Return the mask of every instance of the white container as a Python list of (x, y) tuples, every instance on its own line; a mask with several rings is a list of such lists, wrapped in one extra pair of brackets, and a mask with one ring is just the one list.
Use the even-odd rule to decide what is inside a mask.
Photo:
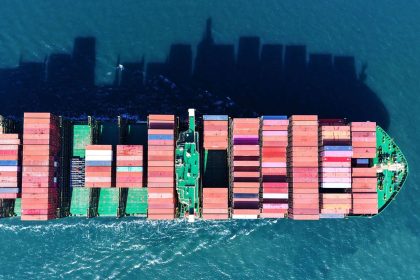
[(253, 215), (237, 214), (232, 214), (232, 219), (258, 219), (258, 215)]
[(85, 182), (102, 183), (111, 183), (111, 178), (109, 177), (85, 177)]
[(0, 171), (20, 171), (20, 167), (18, 166), (0, 166)]
[(94, 156), (90, 155), (92, 156), (86, 156), (85, 160), (88, 161), (112, 161), (112, 156), (102, 156), (98, 155)]
[(148, 196), (148, 198), (172, 198), (175, 196), (171, 193), (149, 193)]
[(87, 157), (88, 156), (112, 156), (112, 152), (114, 151), (110, 150), (87, 150), (85, 152)]
[(286, 193), (263, 193), (263, 198), (267, 198), (280, 199), (288, 199), (288, 194)]
[(343, 167), (334, 168), (332, 167), (324, 167), (320, 170), (322, 170), (322, 172), (326, 172), (341, 173), (351, 173), (351, 168)]
[(321, 188), (351, 188), (352, 183), (321, 183)]

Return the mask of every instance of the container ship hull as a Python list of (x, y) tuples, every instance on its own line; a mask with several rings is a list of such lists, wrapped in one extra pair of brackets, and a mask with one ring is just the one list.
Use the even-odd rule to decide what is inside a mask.
[(189, 221), (206, 220), (285, 218), (296, 220), (317, 220), (327, 218), (372, 217), (383, 211), (396, 198), (408, 175), (408, 164), (403, 154), (392, 138), (374, 122), (351, 122), (341, 119), (320, 119), (315, 115), (265, 116), (250, 118), (234, 118), (224, 115), (209, 115), (197, 116), (191, 108), (186, 119), (171, 115), (149, 115), (147, 121), (132, 121), (119, 117), (113, 121), (100, 121), (90, 117), (83, 121), (74, 121), (47, 113), (25, 113), (22, 124), (0, 117), (0, 218), (17, 216), (26, 221), (48, 220), (70, 216), (95, 217), (113, 217), (138, 216), (153, 220), (185, 219)]

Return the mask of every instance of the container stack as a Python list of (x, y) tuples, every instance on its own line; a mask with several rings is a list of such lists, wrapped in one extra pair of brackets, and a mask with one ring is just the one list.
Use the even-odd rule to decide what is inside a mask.
[(116, 164), (116, 188), (143, 188), (143, 145), (117, 145)]
[(359, 159), (362, 158), (367, 159), (371, 159), (376, 157), (376, 122), (351, 122), (351, 131), (353, 151), (353, 158)]
[(286, 116), (263, 116), (261, 119), (262, 131), (261, 164), (262, 186), (262, 207), (260, 215), (261, 218), (284, 218), (288, 212), (288, 190), (286, 157), (288, 141), (288, 129), (289, 121)]
[(20, 183), (21, 174), (19, 157), (21, 149), (21, 142), (18, 134), (1, 134), (2, 131), (0, 129), (0, 199), (15, 199), (20, 197), (20, 193), (21, 181)]
[(60, 146), (60, 136), (57, 118), (49, 113), (24, 113), (23, 155), (22, 190), (22, 220), (47, 220), (55, 218), (58, 200), (58, 190), (56, 172), (56, 168), (59, 164), (56, 161)]
[(112, 173), (112, 168), (113, 154), (112, 145), (86, 145), (85, 156), (85, 186), (91, 188), (110, 188), (113, 186)]
[(356, 215), (370, 215), (377, 214), (378, 212), (378, 195), (375, 191), (375, 193), (371, 192), (367, 193), (357, 192), (359, 193), (354, 193), (352, 194), (353, 198), (353, 208), (352, 213)]
[(232, 123), (231, 130), (232, 128), (231, 173), (232, 195), (232, 219), (254, 219), (258, 218), (260, 211), (259, 195), (260, 193), (260, 157), (259, 134), (260, 121), (259, 118), (235, 118)]
[(148, 219), (159, 220), (165, 220), (174, 219), (176, 214), (175, 180), (174, 165), (175, 141), (174, 143), (175, 133), (175, 115), (149, 115), (148, 120), (148, 207)]
[(228, 202), (228, 183), (223, 174), (226, 174), (227, 170), (228, 126), (228, 116), (222, 115), (205, 115), (203, 118), (203, 137), (204, 159), (202, 211), (202, 215), (203, 219), (211, 220), (216, 219), (228, 219), (229, 215)]
[(344, 216), (349, 214), (352, 206), (351, 195), (351, 160), (353, 153), (351, 143), (350, 130), (350, 126), (345, 124), (343, 120), (320, 120), (319, 134), (320, 144), (320, 185), (322, 194), (320, 195), (321, 218), (344, 218)]
[(315, 115), (294, 115), (290, 118), (289, 133), (288, 158), (289, 197), (289, 218), (296, 220), (319, 220), (319, 193), (318, 170), (318, 117)]
[(72, 152), (72, 156), (70, 162), (70, 185), (72, 188), (85, 187), (85, 146), (92, 143), (91, 132), (91, 128), (89, 125), (75, 124), (72, 128), (73, 135)]
[(204, 135), (203, 140), (203, 148), (207, 150), (227, 150), (228, 146), (228, 116), (224, 115), (203, 115), (203, 124), (204, 128), (203, 135)]
[(370, 167), (370, 163), (376, 156), (376, 122), (351, 122), (351, 128), (352, 144), (354, 152), (352, 157), (355, 159), (352, 171), (352, 184), (353, 200), (352, 213), (356, 215), (370, 215), (378, 213), (378, 205), (377, 184), (376, 167)]

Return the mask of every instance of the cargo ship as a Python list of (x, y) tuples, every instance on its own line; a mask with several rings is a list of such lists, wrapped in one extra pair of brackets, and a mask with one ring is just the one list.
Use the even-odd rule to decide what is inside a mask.
[(17, 217), (25, 221), (49, 220), (73, 216), (88, 217), (125, 217), (136, 216), (154, 220), (184, 219), (190, 222), (198, 220), (258, 219), (276, 219), (311, 220), (358, 217), (372, 217), (382, 212), (395, 198), (402, 188), (409, 172), (408, 164), (403, 154), (392, 138), (374, 122), (350, 122), (345, 119), (321, 119), (316, 115), (266, 116), (247, 118), (237, 118), (224, 115), (197, 115), (194, 109), (189, 109), (187, 118), (164, 114), (150, 114), (146, 120), (131, 120), (120, 116), (111, 122), (89, 117), (85, 120), (75, 120), (47, 113), (24, 113), (23, 122), (0, 117), (0, 217)]

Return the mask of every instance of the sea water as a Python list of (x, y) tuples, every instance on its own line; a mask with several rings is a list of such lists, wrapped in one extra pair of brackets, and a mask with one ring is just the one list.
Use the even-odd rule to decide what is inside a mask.
[(384, 104), (390, 118), (389, 132), (405, 154), (410, 166), (410, 174), (404, 188), (393, 203), (377, 217), (370, 219), (325, 220), (314, 222), (278, 220), (211, 222), (153, 222), (132, 218), (115, 219), (105, 218), (90, 219), (70, 218), (47, 222), (22, 222), (15, 218), (0, 220), (0, 279), (192, 279), (410, 279), (420, 279), (420, 234), (419, 195), (420, 147), (419, 143), (420, 103), (420, 2), (383, 0), (319, 1), (267, 0), (263, 1), (145, 0), (40, 1), (30, 0), (21, 1), (3, 0), (0, 4), (0, 68), (15, 67), (21, 58), (30, 61), (43, 61), (48, 54), (55, 52), (71, 52), (73, 39), (78, 36), (95, 36), (97, 43), (96, 84), (104, 84), (112, 82), (118, 55), (125, 61), (138, 60), (144, 56), (146, 61), (165, 61), (170, 44), (177, 43), (197, 44), (202, 36), (206, 19), (212, 17), (214, 37), (218, 43), (236, 43), (239, 36), (249, 35), (260, 36), (262, 43), (305, 44), (310, 51), (354, 56), (358, 62), (367, 64), (367, 83)]

